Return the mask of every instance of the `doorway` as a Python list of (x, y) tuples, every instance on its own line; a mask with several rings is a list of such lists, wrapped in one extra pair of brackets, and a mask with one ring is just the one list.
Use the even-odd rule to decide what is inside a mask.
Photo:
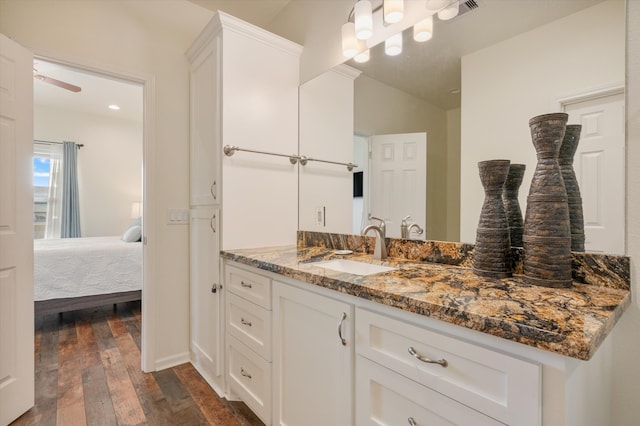
[[(153, 138), (153, 76), (127, 74), (37, 55), (34, 58), (34, 72), (81, 88), (87, 96), (80, 104), (70, 108), (69, 96), (76, 94), (56, 85), (34, 80), (34, 139), (56, 142), (81, 138), (75, 142), (86, 144), (79, 152), (79, 175), (83, 173), (80, 164), (89, 157), (94, 157), (92, 166), (85, 164), (84, 177), (91, 175), (92, 185), (99, 191), (89, 191), (84, 201), (85, 223), (82, 227), (85, 235), (123, 235), (128, 226), (135, 220), (132, 215), (140, 215), (144, 225), (142, 233), (142, 319), (141, 366), (144, 372), (155, 370), (153, 336), (153, 305), (152, 301), (153, 269), (155, 250), (148, 242), (155, 238), (155, 219), (151, 213), (156, 199), (152, 191), (155, 171), (155, 142)], [(121, 177), (120, 165), (110, 170), (108, 164), (101, 164), (101, 158), (110, 157), (122, 165), (130, 152), (122, 151), (122, 141), (137, 137), (138, 160), (133, 170), (123, 174), (138, 176), (137, 182), (125, 184)], [(40, 126), (45, 119), (47, 111), (55, 111), (59, 114), (73, 115), (73, 108), (82, 110), (82, 118), (91, 124), (74, 134), (62, 125), (62, 119)], [(65, 105), (56, 107), (50, 97), (40, 102), (38, 84), (50, 91), (57, 88)], [(108, 114), (120, 114), (121, 123), (128, 123), (116, 129), (108, 124)], [(109, 198), (102, 190), (119, 178), (118, 189), (111, 188)], [(40, 132), (48, 126), (50, 137)], [(101, 174), (103, 178), (100, 183), (96, 176)], [(117, 101), (116, 93), (123, 95)], [(84, 143), (87, 136), (92, 142)], [(119, 105), (119, 110), (110, 105)], [(88, 183), (79, 182), (79, 187)], [(99, 148), (99, 144), (110, 144)], [(105, 87), (99, 87), (101, 81)]]

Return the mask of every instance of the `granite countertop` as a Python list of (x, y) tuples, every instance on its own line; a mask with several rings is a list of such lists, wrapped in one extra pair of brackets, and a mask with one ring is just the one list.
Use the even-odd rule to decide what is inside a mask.
[[(572, 288), (550, 288), (526, 285), (520, 276), (504, 279), (483, 278), (475, 275), (470, 268), (434, 263), (412, 261), (399, 258), (390, 258), (383, 262), (374, 260), (371, 254), (357, 253), (339, 256), (334, 250), (323, 247), (299, 247), (290, 246), (222, 251), (223, 258), (275, 273), (301, 281), (436, 319), (541, 349), (582, 360), (589, 360), (631, 302), (630, 290), (574, 282)], [(398, 267), (393, 271), (364, 276), (338, 272), (313, 265), (315, 261), (343, 258)]]

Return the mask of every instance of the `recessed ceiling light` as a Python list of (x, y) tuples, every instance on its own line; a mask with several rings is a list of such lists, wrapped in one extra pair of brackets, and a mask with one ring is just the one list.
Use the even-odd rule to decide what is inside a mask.
[(120, 107), (118, 105), (112, 104), (108, 106), (109, 109), (114, 110), (120, 110)]

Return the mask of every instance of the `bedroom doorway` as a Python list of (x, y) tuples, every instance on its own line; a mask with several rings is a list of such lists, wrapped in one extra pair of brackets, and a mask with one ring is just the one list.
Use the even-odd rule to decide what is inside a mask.
[[(35, 56), (34, 64), (34, 169), (39, 175), (34, 174), (34, 234), (45, 236), (47, 227), (56, 214), (47, 215), (50, 200), (53, 157), (46, 158), (51, 147), (58, 147), (64, 140), (77, 143), (77, 170), (81, 236), (101, 239), (111, 237), (115, 240), (139, 241), (140, 251), (140, 288), (142, 296), (142, 333), (141, 362), (143, 371), (154, 370), (153, 332), (149, 331), (152, 325), (148, 318), (153, 318), (147, 282), (151, 282), (153, 253), (146, 243), (155, 228), (155, 219), (147, 213), (154, 203), (154, 197), (147, 189), (151, 186), (154, 170), (155, 147), (152, 135), (153, 77), (123, 74), (55, 59)], [(141, 227), (138, 235), (131, 236), (131, 227), (144, 222), (144, 232)], [(40, 182), (43, 188), (38, 189), (37, 178), (47, 176), (48, 182)], [(129, 290), (120, 288), (115, 292), (122, 295)], [(132, 296), (128, 294), (121, 301), (130, 300)], [(38, 170), (38, 162), (45, 166)]]

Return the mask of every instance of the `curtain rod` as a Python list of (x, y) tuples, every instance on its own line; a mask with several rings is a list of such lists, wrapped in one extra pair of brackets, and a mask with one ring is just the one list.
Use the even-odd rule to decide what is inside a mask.
[[(64, 142), (51, 141), (41, 140), (34, 140), (36, 139), (32, 140), (37, 143), (54, 144), (63, 144)], [(83, 147), (85, 145), (83, 144), (76, 144), (78, 148), (79, 149)]]

